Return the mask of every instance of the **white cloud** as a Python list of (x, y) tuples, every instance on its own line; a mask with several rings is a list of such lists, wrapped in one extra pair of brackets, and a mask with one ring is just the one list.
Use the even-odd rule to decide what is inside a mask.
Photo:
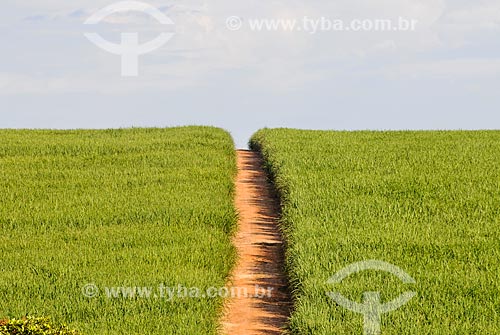
[(450, 11), (443, 16), (442, 20), (443, 24), (458, 25), (476, 29), (489, 28), (500, 28), (500, 2), (493, 2), (495, 3), (483, 4), (474, 4), (476, 5), (469, 4), (467, 8), (460, 8)]
[[(488, 61), (468, 58), (453, 60), (419, 59), (418, 55), (438, 50), (453, 53), (454, 48), (465, 45), (486, 28), (493, 29), (499, 24), (500, 4), (494, 0), (485, 4), (461, 3), (454, 6), (444, 0), (320, 0), (312, 2), (293, 0), (280, 0), (250, 3), (221, 0), (216, 2), (200, 1), (152, 1), (147, 2), (158, 7), (174, 21), (177, 35), (167, 46), (140, 60), (145, 76), (137, 78), (134, 85), (143, 89), (198, 85), (214, 75), (239, 69), (247, 74), (240, 79), (251, 85), (267, 85), (270, 89), (302, 87), (311, 82), (334, 78), (339, 74), (357, 66), (367, 72), (390, 68), (389, 75), (402, 77), (413, 74), (424, 73), (440, 76), (475, 76), (496, 70), (496, 65)], [(40, 54), (67, 53), (67, 67), (72, 68), (66, 75), (39, 77), (29, 73), (3, 74), (3, 94), (19, 92), (52, 93), (60, 91), (100, 91), (127, 92), (135, 86), (121, 80), (118, 73), (120, 57), (103, 53), (89, 43), (81, 34), (85, 29), (81, 23), (95, 11), (111, 3), (107, 0), (41, 1), (29, 0), (18, 2), (7, 0), (4, 8), (22, 10), (33, 24), (32, 32), (50, 31), (51, 37), (61, 39), (60, 50), (39, 50)], [(225, 19), (233, 15), (241, 16), (245, 20), (258, 18), (271, 19), (301, 18), (305, 16), (312, 18), (327, 17), (331, 19), (382, 19), (402, 17), (419, 20), (418, 31), (409, 33), (381, 32), (351, 33), (325, 32), (313, 35), (303, 32), (253, 32), (244, 29), (235, 33), (225, 28)], [(132, 23), (140, 32), (161, 30), (162, 26), (142, 15), (130, 13), (109, 15), (106, 22), (118, 26), (108, 31), (114, 34), (122, 26)], [(88, 68), (80, 69), (69, 61), (85, 56), (88, 66), (95, 66), (95, 71), (89, 73)], [(56, 21), (68, 23), (68, 29), (50, 29), (42, 21)], [(77, 43), (79, 48), (65, 47)]]
[(447, 60), (413, 63), (408, 63), (402, 64), (386, 69), (377, 72), (392, 79), (401, 79), (405, 78), (420, 79), (439, 79), (462, 80), (492, 79), (500, 77), (500, 58), (496, 59), (463, 59)]

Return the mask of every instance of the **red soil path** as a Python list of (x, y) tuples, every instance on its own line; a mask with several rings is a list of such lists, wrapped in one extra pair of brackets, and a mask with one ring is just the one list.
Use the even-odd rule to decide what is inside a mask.
[[(239, 229), (234, 239), (234, 243), (238, 251), (239, 260), (232, 275), (231, 286), (239, 290), (248, 292), (249, 296), (242, 294), (228, 300), (222, 322), (222, 334), (227, 335), (257, 335), (264, 334), (275, 335), (282, 334), (282, 329), (286, 326), (291, 307), (291, 299), (287, 287), (287, 281), (284, 271), (284, 250), (283, 240), (277, 224), (280, 211), (279, 204), (267, 179), (266, 174), (262, 168), (262, 160), (256, 152), (239, 150), (238, 155), (238, 174), (236, 182), (236, 206), (239, 212)], [(260, 292), (256, 292), (256, 286), (260, 288)], [(256, 297), (254, 293), (261, 294)]]

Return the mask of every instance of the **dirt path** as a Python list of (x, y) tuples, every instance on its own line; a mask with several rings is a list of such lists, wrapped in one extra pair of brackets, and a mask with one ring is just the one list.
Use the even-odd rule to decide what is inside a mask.
[(267, 181), (266, 175), (262, 168), (262, 162), (258, 154), (254, 152), (239, 150), (238, 155), (238, 174), (236, 184), (236, 205), (240, 216), (238, 232), (234, 240), (239, 256), (239, 261), (233, 273), (231, 285), (240, 292), (247, 292), (248, 296), (241, 294), (229, 300), (222, 323), (224, 335), (258, 335), (263, 334), (276, 335), (281, 334), (281, 330), (286, 324), (291, 308), (290, 297), (287, 287), (287, 282), (283, 270), (284, 259), (283, 250), (283, 240), (277, 225), (277, 221), (279, 214), (279, 203), (273, 195), (272, 188)]

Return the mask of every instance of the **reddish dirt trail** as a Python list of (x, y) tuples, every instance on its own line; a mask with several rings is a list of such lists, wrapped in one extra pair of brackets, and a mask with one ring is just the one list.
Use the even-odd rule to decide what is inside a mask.
[[(236, 206), (239, 212), (239, 229), (234, 239), (234, 243), (238, 251), (239, 260), (232, 275), (231, 286), (248, 292), (249, 296), (240, 295), (229, 300), (227, 304), (222, 322), (222, 334), (227, 335), (259, 335), (264, 334), (275, 335), (282, 334), (282, 329), (287, 323), (291, 307), (291, 300), (287, 287), (287, 281), (283, 271), (284, 265), (283, 240), (277, 224), (280, 210), (279, 204), (273, 193), (262, 166), (262, 160), (256, 152), (239, 150), (238, 155), (238, 174), (236, 182)], [(256, 292), (256, 286), (268, 290)], [(263, 293), (255, 298), (254, 293)]]

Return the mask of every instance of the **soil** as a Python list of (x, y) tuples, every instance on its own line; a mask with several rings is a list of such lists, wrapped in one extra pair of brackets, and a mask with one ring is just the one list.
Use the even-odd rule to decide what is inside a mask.
[(256, 335), (265, 334), (274, 335), (283, 334), (283, 329), (287, 324), (292, 305), (286, 276), (284, 272), (284, 243), (278, 224), (280, 212), (279, 202), (270, 183), (262, 167), (262, 160), (257, 152), (239, 150), (238, 155), (238, 173), (236, 181), (236, 197), (235, 202), (239, 215), (239, 222), (238, 231), (234, 239), (234, 243), (238, 251), (239, 259), (231, 277), (230, 286), (248, 294), (239, 294), (235, 297), (228, 299), (225, 309), (225, 314), (222, 321), (222, 331), (224, 335)]

